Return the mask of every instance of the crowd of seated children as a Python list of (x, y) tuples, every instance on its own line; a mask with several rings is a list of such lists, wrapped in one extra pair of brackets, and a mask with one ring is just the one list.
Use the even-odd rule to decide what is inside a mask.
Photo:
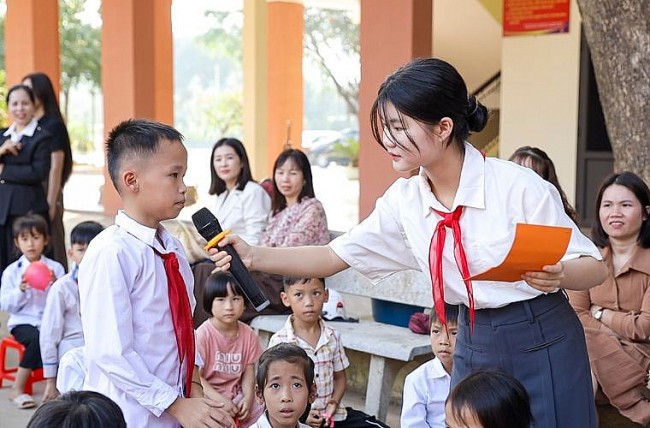
[(49, 287), (43, 290), (31, 287), (25, 280), (25, 273), (29, 265), (34, 262), (45, 263), (51, 272), (51, 282), (64, 275), (65, 271), (61, 264), (42, 255), (48, 243), (48, 225), (44, 218), (38, 215), (26, 215), (15, 220), (13, 226), (14, 242), (21, 254), (20, 258), (6, 267), (2, 274), (2, 287), (0, 291), (0, 308), (10, 314), (7, 324), (8, 329), (15, 339), (25, 347), (25, 351), (19, 365), (9, 398), (20, 408), (33, 408), (36, 404), (33, 397), (25, 392), (25, 385), (33, 370), (41, 368), (42, 364), (39, 342), (39, 333), (46, 304), (46, 298)]
[(323, 278), (297, 278), (287, 277), (284, 282), (284, 290), (281, 294), (282, 300), (286, 306), (291, 308), (292, 314), (288, 317), (284, 327), (271, 337), (269, 347), (282, 342), (293, 343), (303, 348), (315, 364), (316, 382), (316, 397), (305, 419), (305, 423), (315, 428), (319, 427), (324, 423), (328, 424), (332, 422), (338, 427), (385, 426), (374, 417), (340, 404), (346, 389), (346, 377), (345, 370), (349, 364), (339, 333), (324, 321), (321, 316), (323, 305), (327, 300), (328, 294)]

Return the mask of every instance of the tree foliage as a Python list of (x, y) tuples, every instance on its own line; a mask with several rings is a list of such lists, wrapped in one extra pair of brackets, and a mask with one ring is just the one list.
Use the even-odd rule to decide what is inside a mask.
[(86, 0), (60, 0), (60, 11), (59, 15), (60, 21), (61, 81), (61, 89), (64, 94), (63, 105), (64, 116), (67, 117), (71, 88), (82, 82), (88, 83), (94, 88), (99, 88), (101, 84), (101, 38), (100, 29), (82, 21), (79, 15), (84, 11)]
[(307, 55), (317, 63), (336, 88), (337, 92), (344, 100), (349, 113), (358, 116), (359, 105), (358, 101), (360, 65), (350, 73), (351, 67), (344, 66), (351, 63), (360, 64), (359, 26), (352, 20), (350, 16), (342, 11), (318, 8), (305, 8), (305, 25), (304, 44)]
[(208, 52), (215, 57), (228, 58), (238, 63), (242, 63), (243, 52), (242, 48), (243, 20), (243, 11), (223, 11), (209, 10), (204, 13), (213, 24), (210, 30), (197, 38), (199, 43)]
[(650, 84), (650, 26), (648, 22), (650, 15), (650, 0), (578, 0), (586, 38), (589, 46), (609, 138), (612, 143), (616, 169), (633, 171), (650, 183), (650, 121)]
[[(358, 90), (360, 75), (360, 60), (359, 27), (348, 14), (339, 10), (316, 8), (305, 8), (305, 23), (304, 46), (306, 57), (314, 62), (322, 72), (322, 81), (330, 82), (344, 103), (348, 113), (354, 116), (358, 116)], [(241, 11), (218, 11), (212, 10), (206, 12), (206, 16), (211, 18), (214, 24), (210, 30), (198, 38), (200, 45), (214, 58), (220, 60), (229, 60), (241, 66), (242, 56), (243, 15)]]

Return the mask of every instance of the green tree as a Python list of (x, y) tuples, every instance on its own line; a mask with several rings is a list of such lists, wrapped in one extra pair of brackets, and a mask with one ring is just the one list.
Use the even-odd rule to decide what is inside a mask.
[(223, 11), (209, 10), (205, 12), (205, 16), (209, 18), (212, 23), (211, 29), (201, 36), (197, 37), (197, 41), (209, 53), (215, 57), (230, 59), (237, 63), (242, 64), (243, 11)]
[[(349, 113), (358, 116), (358, 100), (360, 58), (359, 25), (353, 21), (349, 14), (336, 10), (317, 8), (305, 8), (305, 17), (304, 47), (307, 55), (319, 65), (327, 77), (334, 85), (338, 93), (345, 102)], [(349, 74), (350, 67), (341, 67), (341, 64), (348, 64), (355, 63), (359, 65), (353, 72)]]
[(60, 26), (61, 76), (61, 89), (64, 95), (63, 106), (63, 115), (68, 118), (68, 108), (70, 101), (70, 89), (82, 82), (86, 82), (94, 88), (99, 88), (101, 84), (101, 67), (100, 63), (101, 53), (101, 41), (100, 29), (82, 21), (79, 17), (80, 13), (84, 11), (86, 0), (60, 0)]

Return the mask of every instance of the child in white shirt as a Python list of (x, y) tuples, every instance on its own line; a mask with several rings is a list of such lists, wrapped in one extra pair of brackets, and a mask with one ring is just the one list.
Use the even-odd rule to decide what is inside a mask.
[(46, 385), (43, 399), (44, 403), (54, 398), (59, 394), (56, 387), (57, 373), (61, 357), (68, 351), (76, 347), (83, 346), (84, 342), (79, 306), (78, 273), (78, 266), (84, 255), (89, 242), (103, 230), (103, 226), (95, 221), (86, 221), (80, 223), (73, 228), (70, 235), (71, 245), (67, 252), (68, 256), (73, 262), (73, 269), (67, 274), (60, 278), (50, 287), (46, 301), (40, 335), (40, 347)]
[(402, 410), (400, 424), (402, 428), (445, 428), (445, 401), (449, 393), (457, 330), (458, 307), (445, 304), (445, 315), (447, 322), (446, 329), (441, 323), (435, 311), (431, 312), (429, 324), (431, 347), (435, 357), (417, 368), (406, 377), (403, 390)]
[(87, 373), (84, 388), (100, 392), (115, 401), (123, 411), (129, 428), (235, 426), (232, 420), (214, 401), (203, 398), (196, 359), (192, 315), (195, 305), (192, 274), (181, 244), (161, 225), (161, 221), (177, 217), (185, 204), (187, 188), (183, 178), (187, 169), (187, 152), (182, 143), (182, 135), (170, 126), (143, 119), (123, 121), (110, 132), (106, 145), (108, 171), (124, 205), (124, 211), (118, 211), (114, 224), (103, 231), (90, 244), (79, 269), (79, 287)]
[(46, 222), (40, 215), (26, 215), (15, 220), (13, 227), (14, 243), (23, 255), (18, 260), (8, 266), (2, 274), (2, 287), (0, 291), (0, 308), (10, 314), (7, 327), (16, 340), (26, 348), (19, 365), (9, 398), (20, 408), (31, 408), (36, 406), (34, 398), (24, 392), (25, 384), (32, 371), (42, 367), (39, 343), (39, 329), (41, 325), (48, 289), (42, 290), (31, 287), (25, 280), (25, 272), (31, 263), (39, 261), (46, 264), (51, 272), (52, 280), (64, 275), (65, 271), (61, 264), (42, 255), (48, 243), (48, 227)]

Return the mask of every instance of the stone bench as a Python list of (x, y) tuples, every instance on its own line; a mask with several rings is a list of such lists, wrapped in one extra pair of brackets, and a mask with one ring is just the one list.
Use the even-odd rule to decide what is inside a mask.
[[(411, 361), (420, 356), (430, 357), (432, 354), (429, 336), (413, 333), (407, 328), (363, 320), (358, 323), (336, 322), (327, 322), (341, 334), (341, 338), (345, 348), (370, 355), (370, 363), (368, 371), (368, 380), (366, 392), (365, 412), (385, 421), (391, 393), (396, 374), (405, 363)], [(281, 329), (286, 321), (287, 315), (262, 315), (253, 319), (250, 326), (258, 332), (263, 348), (266, 348), (272, 334)]]

